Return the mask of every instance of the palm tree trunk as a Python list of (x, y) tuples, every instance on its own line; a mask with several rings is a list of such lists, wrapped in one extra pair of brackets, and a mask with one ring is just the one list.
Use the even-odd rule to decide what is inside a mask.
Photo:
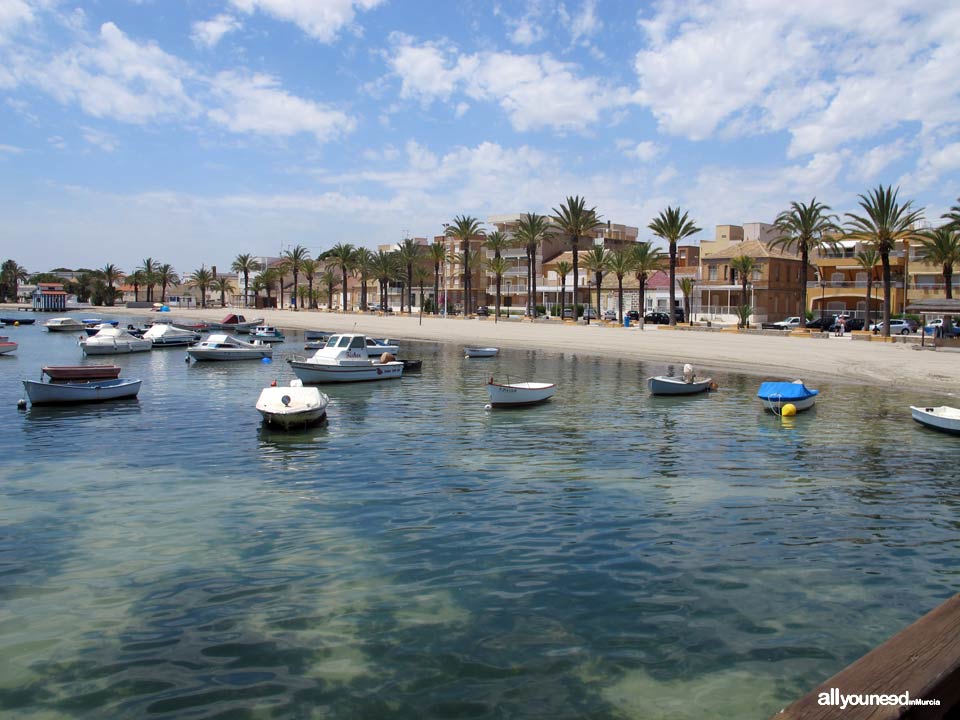
[[(868, 275), (866, 295), (865, 318), (864, 330), (869, 330), (871, 322), (871, 305), (870, 305), (872, 286), (872, 281), (870, 275)], [(802, 319), (805, 326), (805, 315)]]
[(890, 337), (891, 292), (891, 270), (889, 258), (889, 251), (881, 251), (882, 276), (884, 292), (883, 313), (883, 337)]
[(595, 276), (597, 287), (597, 320), (600, 321), (601, 307), (602, 273), (596, 271)]
[(574, 314), (576, 317), (576, 310), (578, 303), (578, 295), (579, 277), (578, 270), (579, 266), (578, 257), (578, 247), (579, 237), (575, 235), (572, 238), (573, 279), (572, 302), (574, 309)]
[[(809, 261), (807, 245), (803, 242), (801, 252), (801, 257), (802, 263), (801, 267), (800, 280), (800, 328), (806, 328), (807, 292), (807, 270)], [(869, 301), (868, 303), (868, 311), (869, 309)]]
[(644, 275), (639, 281), (639, 293), (640, 307), (639, 311), (640, 325), (641, 329), (645, 329), (645, 292), (646, 276)]
[(671, 241), (669, 245), (669, 300), (670, 326), (676, 326), (675, 305), (675, 292), (676, 262), (677, 246), (675, 241)]
[(623, 276), (618, 274), (618, 322), (622, 325), (623, 317)]
[(434, 304), (433, 315), (439, 315), (439, 279), (440, 267), (439, 263), (435, 263), (434, 297)]
[(348, 293), (347, 288), (347, 274), (345, 265), (341, 265), (342, 281), (343, 285), (342, 294), (342, 301), (343, 311), (346, 312), (347, 308), (348, 299), (347, 297)]
[(244, 304), (245, 308), (249, 306), (249, 275), (248, 271), (244, 271), (243, 275), (244, 277)]
[(944, 264), (943, 270), (943, 274), (945, 281), (945, 287), (946, 299), (952, 299), (952, 280), (953, 268), (952, 264)]
[(495, 319), (495, 323), (498, 323), (500, 311), (501, 297), (501, 289), (502, 275), (497, 273), (496, 278), (496, 296)]
[(537, 305), (536, 301), (537, 285), (536, 254), (536, 247), (534, 246), (531, 252), (531, 302), (533, 313), (533, 317), (537, 318)]
[(561, 280), (561, 320), (565, 319), (564, 318), (565, 304), (565, 281), (566, 275), (564, 275)]

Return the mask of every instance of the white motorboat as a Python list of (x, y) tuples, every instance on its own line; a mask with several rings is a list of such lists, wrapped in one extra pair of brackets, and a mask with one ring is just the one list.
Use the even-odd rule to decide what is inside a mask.
[(392, 354), (387, 354), (387, 361), (371, 359), (368, 354), (367, 336), (356, 334), (340, 334), (331, 336), (326, 345), (308, 359), (294, 358), (287, 360), (297, 377), (306, 383), (354, 382), (384, 380), (401, 378), (405, 364), (392, 358)]
[(367, 337), (366, 340), (367, 353), (370, 358), (377, 358), (381, 357), (383, 353), (388, 353), (395, 356), (400, 352), (399, 343), (385, 339), (376, 339)]
[(85, 324), (76, 318), (68, 317), (62, 317), (58, 318), (54, 318), (44, 323), (44, 326), (48, 332), (71, 332), (84, 329)]
[(88, 382), (62, 382), (58, 383), (24, 380), (23, 385), (32, 404), (61, 404), (102, 402), (108, 400), (135, 397), (139, 392), (142, 381), (118, 378), (116, 379), (95, 380)]
[(136, 337), (124, 329), (117, 328), (107, 325), (95, 335), (79, 342), (85, 355), (93, 355), (122, 354), (147, 351), (152, 350), (152, 344), (150, 340)]
[(553, 396), (556, 390), (556, 384), (551, 383), (529, 382), (506, 384), (494, 383), (493, 378), (489, 379), (487, 387), (491, 407), (504, 407), (532, 405), (547, 401)]
[(154, 347), (165, 347), (191, 345), (201, 339), (201, 334), (195, 331), (164, 323), (158, 323), (150, 327), (143, 335), (143, 339), (150, 341)]
[(9, 340), (8, 336), (0, 336), (0, 355), (10, 353), (15, 351), (18, 347), (17, 343)]
[(84, 330), (87, 336), (94, 336), (101, 330), (109, 328), (114, 328), (118, 325), (117, 321), (109, 322), (102, 322), (94, 324), (87, 324), (85, 320), (85, 325)]
[(305, 387), (300, 379), (293, 379), (288, 387), (276, 386), (263, 388), (256, 405), (266, 424), (279, 426), (286, 429), (293, 427), (302, 427), (318, 421), (325, 417), (329, 398), (316, 387)]
[(491, 347), (464, 347), (465, 358), (488, 358), (497, 356), (499, 352), (499, 348)]
[(205, 339), (187, 349), (188, 355), (198, 361), (226, 361), (271, 358), (273, 352), (270, 346), (258, 341), (249, 343), (225, 334), (211, 334)]
[(758, 391), (757, 396), (766, 410), (780, 414), (784, 405), (792, 404), (798, 412), (814, 406), (819, 390), (806, 388), (801, 380), (796, 380), (792, 382), (763, 382)]
[(960, 409), (949, 406), (921, 407), (911, 406), (911, 412), (913, 419), (933, 429), (952, 434), (960, 434)]
[(273, 326), (263, 325), (259, 325), (252, 330), (250, 334), (252, 338), (269, 343), (283, 342), (286, 338), (279, 329)]

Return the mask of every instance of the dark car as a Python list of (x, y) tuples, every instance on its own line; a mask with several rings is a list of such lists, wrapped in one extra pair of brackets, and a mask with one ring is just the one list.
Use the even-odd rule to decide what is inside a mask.
[[(857, 318), (844, 318), (844, 330), (847, 332), (864, 329), (864, 320)], [(827, 329), (831, 332), (837, 332), (839, 324), (839, 319), (833, 319), (830, 323)]]
[(477, 316), (486, 317), (490, 315), (490, 309), (485, 306), (481, 306), (476, 309), (475, 313)]
[(822, 332), (826, 332), (831, 327), (834, 322), (833, 318), (823, 317), (825, 318), (817, 318), (806, 323), (806, 328), (810, 330), (817, 330)]
[(626, 312), (626, 316), (632, 321), (639, 322), (640, 318), (639, 311), (635, 310), (630, 310)]

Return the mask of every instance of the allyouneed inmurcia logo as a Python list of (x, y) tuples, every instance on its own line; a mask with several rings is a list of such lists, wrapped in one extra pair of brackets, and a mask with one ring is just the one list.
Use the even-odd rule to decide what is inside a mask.
[(939, 706), (941, 702), (937, 699), (911, 699), (908, 692), (900, 694), (855, 694), (845, 695), (836, 688), (832, 688), (827, 692), (821, 692), (818, 696), (818, 704), (822, 706), (831, 706), (838, 707), (842, 710), (850, 706)]

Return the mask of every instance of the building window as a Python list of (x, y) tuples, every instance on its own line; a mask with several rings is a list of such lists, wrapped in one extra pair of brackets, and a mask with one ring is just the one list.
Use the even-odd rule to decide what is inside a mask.
[(724, 264), (724, 270), (723, 277), (724, 281), (728, 281), (728, 266)]
[(710, 266), (708, 275), (710, 281), (716, 281), (718, 273), (717, 270), (717, 266)]

